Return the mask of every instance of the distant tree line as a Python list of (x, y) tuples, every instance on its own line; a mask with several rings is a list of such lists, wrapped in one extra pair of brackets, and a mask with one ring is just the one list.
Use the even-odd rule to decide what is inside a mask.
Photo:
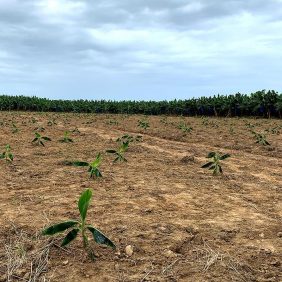
[(65, 112), (88, 113), (118, 113), (156, 115), (173, 115), (196, 116), (213, 116), (228, 117), (241, 116), (276, 117), (281, 118), (282, 112), (282, 95), (272, 89), (271, 91), (261, 90), (249, 95), (238, 93), (234, 95), (216, 95), (212, 97), (203, 97), (184, 100), (160, 101), (123, 101), (89, 100), (52, 100), (44, 98), (20, 96), (16, 96), (0, 95), (0, 110), (5, 111), (9, 110), (24, 111)]

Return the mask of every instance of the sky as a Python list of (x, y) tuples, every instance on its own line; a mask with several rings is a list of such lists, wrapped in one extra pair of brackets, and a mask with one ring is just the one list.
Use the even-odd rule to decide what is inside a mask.
[(36, 96), (56, 99), (157, 100), (188, 99), (192, 97), (207, 96), (218, 94), (248, 93), (264, 89), (273, 89), (282, 93), (282, 0), (113, 0), (0, 0), (0, 94)]

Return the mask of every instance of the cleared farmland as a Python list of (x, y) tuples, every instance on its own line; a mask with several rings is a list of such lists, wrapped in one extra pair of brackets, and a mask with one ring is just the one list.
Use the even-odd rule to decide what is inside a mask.
[[(0, 211), (0, 281), (37, 281), (281, 281), (282, 239), (281, 219), (282, 213), (281, 191), (282, 187), (282, 121), (273, 119), (215, 118), (197, 118), (153, 116), (1, 112), (0, 117), (1, 126), (0, 145), (2, 152), (6, 144), (10, 144), (14, 157), (13, 163), (1, 160)], [(93, 188), (93, 199), (88, 212), (88, 220), (108, 235), (118, 247), (115, 251), (93, 243), (93, 247), (98, 257), (93, 263), (84, 251), (80, 239), (65, 248), (59, 247), (63, 234), (55, 238), (47, 238), (40, 234), (43, 228), (53, 223), (72, 218), (78, 218), (77, 199), (86, 188)], [(143, 142), (133, 142), (126, 153), (127, 162), (113, 163), (113, 157), (104, 151), (117, 147), (116, 139), (124, 134), (143, 135)], [(75, 160), (93, 161), (98, 152), (102, 152), (101, 172), (103, 177), (96, 179), (89, 178), (86, 168), (68, 165)], [(213, 151), (232, 155), (222, 162), (223, 175), (214, 176), (211, 171), (200, 167), (207, 162), (206, 155)], [(52, 139), (43, 146), (32, 144), (35, 131)], [(255, 133), (264, 135), (270, 146), (259, 143)], [(67, 130), (74, 142), (66, 143), (60, 142)], [(130, 244), (133, 248), (133, 254), (129, 255), (124, 249)], [(140, 121), (149, 125), (145, 130)]]

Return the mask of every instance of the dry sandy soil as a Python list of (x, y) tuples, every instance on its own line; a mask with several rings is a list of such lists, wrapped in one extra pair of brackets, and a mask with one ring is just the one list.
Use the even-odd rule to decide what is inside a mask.
[[(150, 127), (146, 130), (137, 127), (138, 122), (143, 116), (1, 112), (0, 117), (0, 150), (9, 142), (15, 156), (13, 164), (0, 159), (0, 281), (212, 281), (281, 281), (282, 247), (282, 203), (281, 199), (282, 179), (282, 121), (257, 119), (213, 119), (170, 117), (147, 117)], [(44, 227), (62, 220), (78, 218), (77, 201), (82, 191), (88, 187), (93, 188), (93, 197), (87, 219), (112, 239), (117, 245), (116, 251), (93, 243), (98, 259), (92, 262), (84, 251), (80, 239), (65, 248), (59, 247), (63, 234), (53, 239), (41, 236), (40, 232)], [(112, 163), (113, 156), (104, 154), (101, 169), (104, 178), (97, 180), (90, 179), (86, 169), (67, 165), (70, 160), (92, 161), (98, 152), (117, 147), (115, 139), (125, 133), (143, 134), (143, 142), (132, 144), (126, 154), (127, 163)], [(211, 151), (230, 153), (231, 157), (222, 162), (224, 175), (213, 176), (211, 171), (200, 168), (206, 161), (206, 154)], [(266, 134), (271, 146), (257, 145), (250, 131), (251, 125), (257, 133), (280, 126), (280, 132)], [(31, 144), (35, 132), (41, 127), (45, 128), (43, 134), (53, 139), (43, 147)], [(74, 142), (69, 144), (58, 142), (65, 130), (72, 130), (76, 128), (80, 131), (72, 134)], [(185, 135), (177, 126), (181, 122), (185, 122), (194, 129)], [(134, 251), (132, 256), (127, 256), (124, 249), (130, 244)], [(13, 133), (12, 121), (20, 131)], [(55, 119), (55, 124), (47, 123)]]

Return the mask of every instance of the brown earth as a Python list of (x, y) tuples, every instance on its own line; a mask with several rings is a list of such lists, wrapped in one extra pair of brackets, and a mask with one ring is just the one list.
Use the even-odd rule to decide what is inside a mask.
[[(0, 149), (10, 143), (15, 157), (11, 165), (0, 159), (0, 225), (0, 281), (197, 281), (281, 281), (282, 245), (282, 203), (281, 199), (282, 179), (282, 120), (219, 118), (146, 117), (151, 126), (146, 130), (138, 128), (137, 123), (144, 116), (1, 112), (0, 117)], [(88, 220), (112, 239), (117, 244), (117, 251), (92, 243), (98, 258), (95, 262), (91, 261), (81, 246), (81, 240), (72, 243), (66, 248), (59, 247), (61, 235), (54, 240), (41, 236), (40, 231), (47, 225), (71, 218), (78, 219), (77, 200), (82, 191), (88, 187), (93, 188), (93, 198), (88, 214)], [(125, 133), (143, 134), (143, 142), (132, 144), (126, 154), (128, 162), (112, 164), (112, 156), (104, 154), (101, 169), (104, 178), (97, 180), (89, 179), (86, 168), (67, 166), (69, 160), (93, 161), (97, 153), (117, 146), (115, 139)], [(206, 154), (211, 151), (230, 153), (231, 157), (222, 162), (224, 175), (213, 176), (211, 171), (200, 168), (206, 161)], [(271, 146), (257, 145), (249, 129), (253, 124), (254, 130), (259, 132), (279, 126), (281, 132), (267, 133), (267, 139)], [(30, 143), (39, 127), (45, 127), (43, 134), (53, 139), (43, 147)], [(69, 144), (58, 142), (65, 130), (72, 130), (77, 127), (80, 132), (71, 135), (75, 142)], [(185, 135), (177, 126), (182, 121), (194, 129)], [(133, 256), (127, 256), (124, 249), (128, 245), (133, 246)], [(18, 127), (19, 132), (12, 133), (12, 122)], [(57, 122), (51, 125), (46, 124), (53, 119)]]

